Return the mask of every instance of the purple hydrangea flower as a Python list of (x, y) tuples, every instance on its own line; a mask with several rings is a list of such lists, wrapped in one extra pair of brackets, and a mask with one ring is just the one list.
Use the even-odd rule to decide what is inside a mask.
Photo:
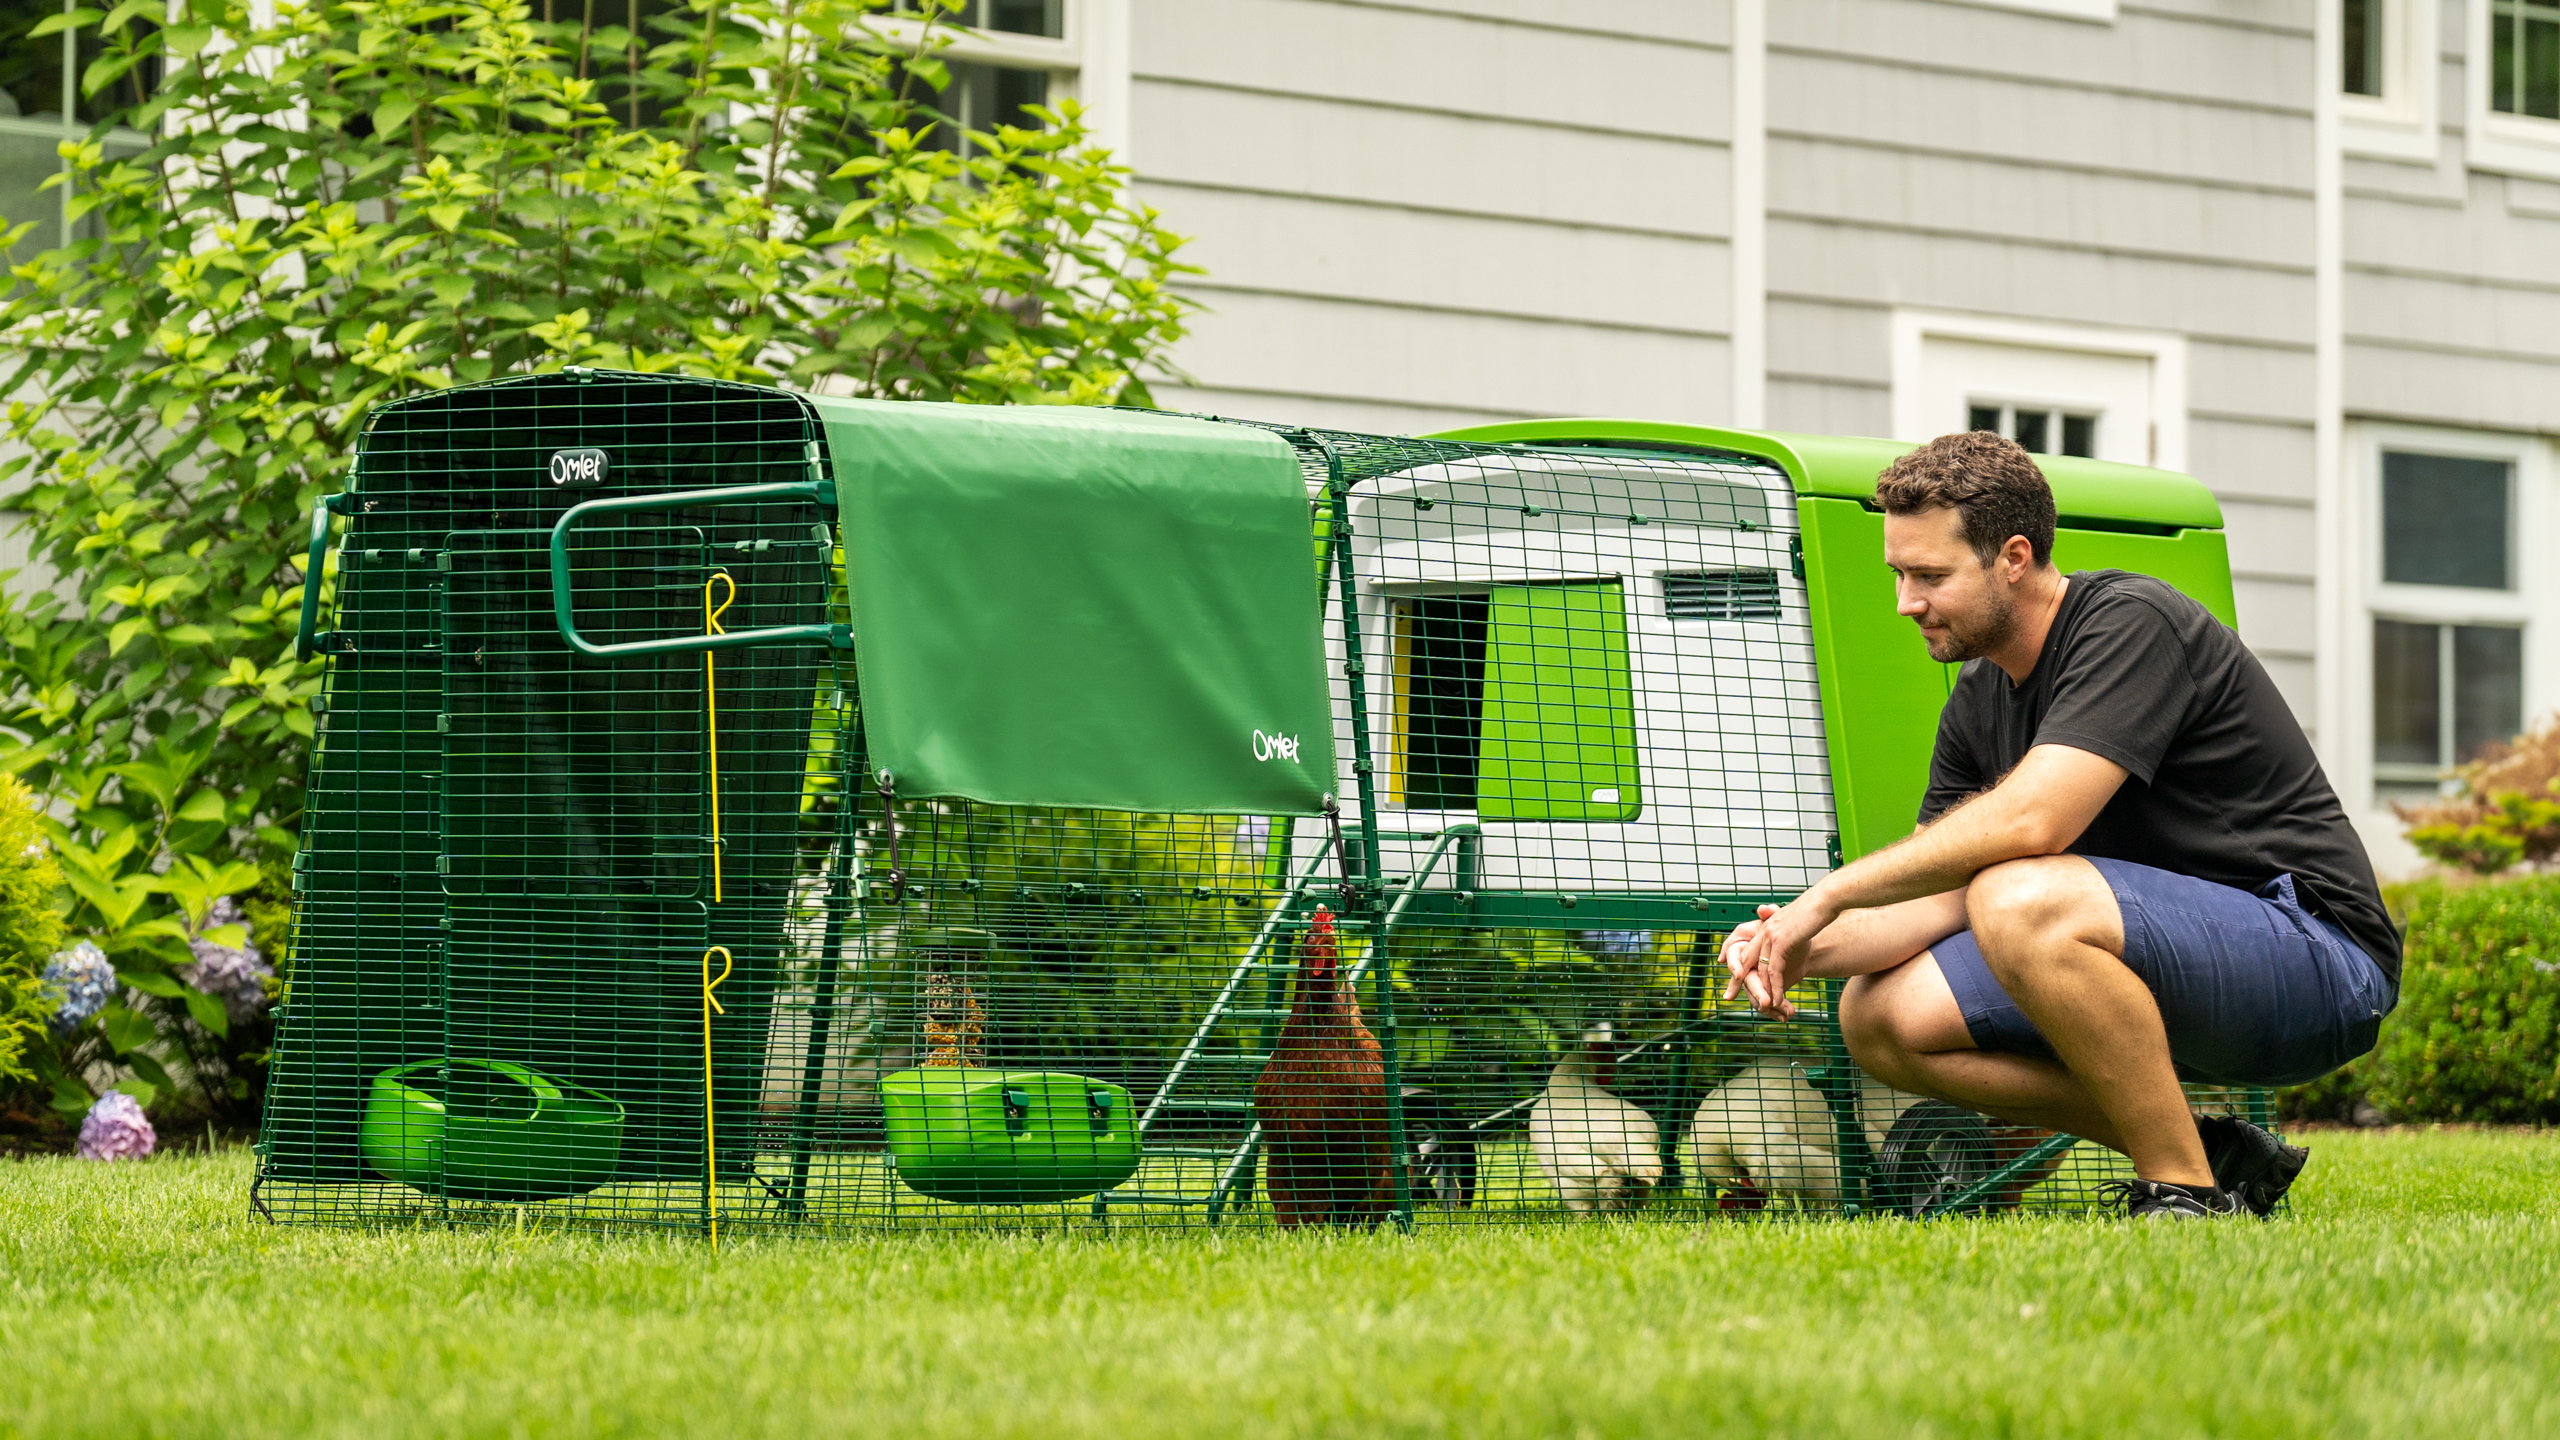
[(1579, 932), (1576, 938), (1580, 948), (1596, 957), (1628, 957), (1644, 953), (1650, 940), (1650, 932), (1623, 930), (1589, 930)]
[(69, 1035), (98, 1013), (112, 996), (116, 981), (115, 971), (102, 950), (92, 942), (84, 940), (52, 956), (43, 975), (44, 985), (58, 997), (57, 1007), (47, 1023), (57, 1035)]
[(156, 1145), (156, 1134), (138, 1101), (123, 1092), (111, 1092), (97, 1099), (82, 1122), (76, 1152), (81, 1159), (111, 1160), (146, 1157), (152, 1153)]
[(266, 1010), (270, 998), (263, 982), (274, 975), (254, 943), (246, 939), (237, 947), (225, 947), (203, 937), (202, 931), (233, 923), (249, 928), (241, 907), (228, 895), (213, 902), (197, 936), (188, 942), (196, 961), (178, 968), (177, 974), (193, 988), (221, 1000), (230, 1018), (242, 1021)]

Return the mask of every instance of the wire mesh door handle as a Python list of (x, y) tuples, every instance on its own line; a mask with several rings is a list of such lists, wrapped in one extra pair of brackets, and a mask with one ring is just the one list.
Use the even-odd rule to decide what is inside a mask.
[(831, 509), (834, 499), (831, 485), (824, 481), (801, 481), (594, 500), (571, 507), (555, 524), (550, 535), (551, 590), (556, 624), (564, 640), (582, 654), (599, 657), (625, 657), (781, 644), (816, 643), (849, 650), (852, 646), (851, 625), (820, 623), (716, 634), (695, 634), (600, 645), (586, 639), (576, 628), (572, 608), (572, 580), (568, 544), (570, 532), (582, 519), (607, 514), (749, 504), (780, 500), (807, 500)]

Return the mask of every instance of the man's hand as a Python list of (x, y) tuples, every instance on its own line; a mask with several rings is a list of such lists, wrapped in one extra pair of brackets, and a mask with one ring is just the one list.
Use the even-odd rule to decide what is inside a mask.
[(1727, 1002), (1746, 993), (1758, 1014), (1777, 1020), (1793, 1019), (1797, 1009), (1785, 994), (1811, 967), (1813, 942), (1837, 917), (1812, 890), (1785, 907), (1763, 904), (1758, 911), (1759, 918), (1737, 927), (1721, 951), (1732, 977), (1723, 995)]

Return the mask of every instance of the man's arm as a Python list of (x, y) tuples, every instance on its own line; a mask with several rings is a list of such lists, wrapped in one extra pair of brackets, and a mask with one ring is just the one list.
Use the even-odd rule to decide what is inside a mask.
[[(1851, 977), (1887, 969), (1906, 962), (1949, 935), (1966, 928), (1965, 890), (1959, 889), (1896, 904), (1847, 912), (1814, 939), (1803, 977)], [(1734, 976), (1723, 994), (1730, 1001), (1744, 989), (1743, 974), (1761, 926), (1779, 911), (1776, 905), (1761, 905), (1757, 920), (1744, 922), (1732, 932), (1721, 952)], [(1794, 1007), (1782, 999), (1777, 1007), (1766, 1012), (1779, 1019), (1793, 1019)]]
[(1786, 987), (1809, 972), (1815, 940), (1847, 911), (1894, 905), (1962, 889), (1980, 870), (2007, 860), (2062, 853), (2085, 830), (2129, 775), (2123, 766), (2085, 750), (2048, 744), (2035, 746), (1995, 788), (1950, 811), (1911, 836), (1828, 875), (1796, 899), (1758, 922), (1755, 932), (1728, 944), (1727, 964), (1762, 1013), (1781, 1014)]

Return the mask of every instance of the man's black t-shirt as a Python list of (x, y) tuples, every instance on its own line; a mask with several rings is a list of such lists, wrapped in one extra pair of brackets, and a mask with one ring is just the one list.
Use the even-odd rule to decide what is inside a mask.
[(2020, 686), (1986, 658), (1965, 664), (1941, 718), (1922, 822), (1996, 783), (2036, 744), (2060, 744), (2099, 755), (2130, 771), (2125, 783), (2072, 846), (2071, 854), (2120, 859), (2254, 892), (2281, 873), (2295, 875), (2311, 909), (2338, 926), (2397, 981), (2400, 941), (2383, 905), (2371, 864), (2299, 725), (2257, 659), (2201, 605), (2152, 577), (2106, 570), (2073, 573), (2034, 670)]

